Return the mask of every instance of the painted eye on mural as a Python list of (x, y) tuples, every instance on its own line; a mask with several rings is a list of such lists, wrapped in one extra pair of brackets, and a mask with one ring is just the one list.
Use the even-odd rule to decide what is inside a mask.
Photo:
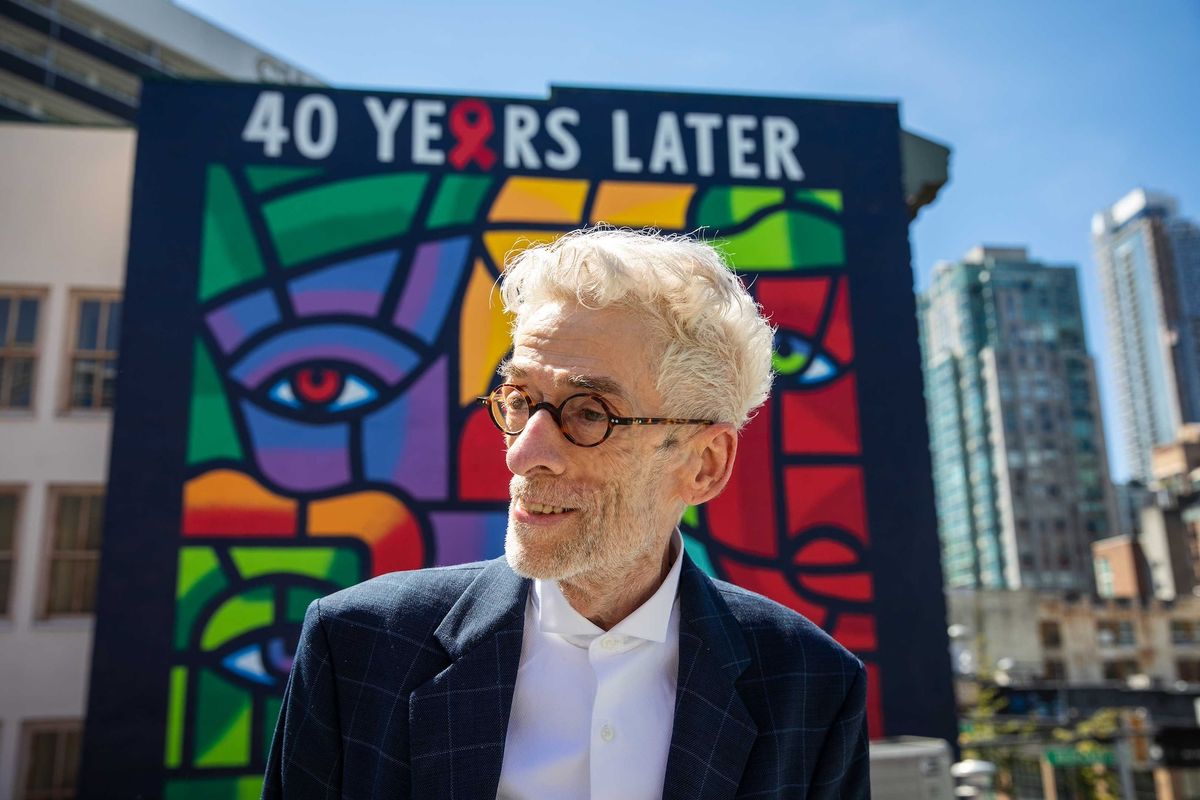
[(260, 631), (250, 640), (228, 648), (220, 657), (220, 667), (228, 676), (267, 687), (279, 687), (285, 682), (292, 666), (295, 648), (295, 632), (290, 629), (286, 631)]
[(808, 339), (797, 333), (780, 329), (775, 336), (775, 349), (772, 355), (772, 366), (780, 380), (809, 387), (825, 383), (837, 377), (841, 370), (840, 366), (827, 354), (813, 345)]
[(342, 365), (325, 364), (296, 367), (273, 382), (267, 390), (267, 397), (272, 401), (287, 408), (340, 412), (366, 405), (379, 398), (380, 391), (368, 381)]

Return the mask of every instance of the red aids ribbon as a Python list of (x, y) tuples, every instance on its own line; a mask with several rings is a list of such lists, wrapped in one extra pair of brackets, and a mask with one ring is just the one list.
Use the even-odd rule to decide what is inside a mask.
[(459, 143), (449, 152), (449, 160), (456, 169), (460, 170), (473, 160), (485, 170), (490, 170), (496, 161), (496, 153), (485, 144), (495, 130), (494, 120), (490, 107), (480, 99), (468, 99), (457, 102), (451, 109), (449, 116), (449, 129)]

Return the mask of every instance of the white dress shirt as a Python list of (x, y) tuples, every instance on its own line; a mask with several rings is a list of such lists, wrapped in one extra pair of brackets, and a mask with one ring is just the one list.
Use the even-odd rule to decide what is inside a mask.
[(503, 756), (498, 798), (536, 798), (540, 800), (636, 800), (661, 797), (673, 723), (678, 668), (679, 606), (677, 596), (683, 540), (677, 530), (672, 538), (673, 565), (655, 594), (607, 633), (577, 612), (554, 582), (535, 581), (527, 601), (522, 649)]

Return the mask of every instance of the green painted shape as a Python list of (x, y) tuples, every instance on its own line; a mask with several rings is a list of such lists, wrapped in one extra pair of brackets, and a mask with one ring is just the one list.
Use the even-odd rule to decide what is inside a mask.
[(711, 190), (704, 195), (697, 207), (697, 225), (719, 229), (735, 226), (762, 209), (781, 204), (784, 200), (783, 189), (767, 187), (719, 187)]
[(319, 590), (307, 587), (295, 587), (287, 590), (285, 611), (287, 621), (296, 624), (302, 623), (308, 607), (312, 602), (326, 593)]
[(711, 577), (718, 577), (707, 550), (702, 544), (695, 539), (685, 534), (684, 533), (683, 539), (686, 552), (695, 564)]
[(777, 374), (784, 375), (793, 375), (802, 371), (809, 361), (809, 357), (803, 353), (793, 353), (786, 357), (780, 356), (777, 352), (772, 352), (772, 368)]
[(193, 382), (190, 410), (187, 459), (190, 465), (216, 459), (227, 459), (242, 460), (244, 455), (220, 377), (205, 345), (197, 338), (194, 351)]
[(169, 768), (178, 768), (182, 761), (182, 756), (187, 684), (187, 667), (175, 666), (170, 670), (168, 711), (164, 763)]
[(200, 264), (199, 296), (201, 301), (206, 301), (226, 290), (258, 277), (265, 273), (258, 247), (244, 207), (233, 180), (225, 168), (217, 165), (210, 165), (208, 169)]
[(480, 206), (491, 184), (491, 179), (483, 176), (459, 175), (448, 175), (442, 180), (430, 210), (427, 223), (428, 228), (436, 228), (473, 223), (477, 219)]
[(323, 169), (312, 167), (254, 166), (246, 166), (245, 173), (248, 181), (255, 192), (263, 192), (299, 180), (322, 174)]
[(213, 650), (235, 637), (255, 629), (271, 625), (274, 621), (274, 611), (272, 595), (273, 589), (269, 586), (262, 586), (236, 595), (227, 600), (210, 617), (201, 638), (201, 649), (207, 651)]
[(279, 717), (282, 705), (282, 697), (275, 695), (266, 695), (265, 700), (261, 734), (264, 753), (270, 753), (276, 723)]
[(230, 549), (230, 554), (238, 570), (244, 578), (251, 579), (265, 575), (283, 573), (296, 574), (331, 581), (343, 587), (356, 583), (363, 579), (361, 564), (358, 555), (348, 548), (326, 547), (300, 547), (250, 548), (236, 547)]
[(179, 550), (179, 564), (177, 580), (174, 642), (177, 650), (187, 649), (193, 628), (202, 609), (211, 599), (225, 590), (228, 585), (228, 580), (221, 571), (220, 564), (213, 549), (205, 547), (184, 547)]
[(216, 798), (223, 800), (257, 800), (261, 796), (263, 784), (263, 776), (259, 774), (225, 777), (191, 777), (183, 779), (169, 779), (166, 784), (165, 800), (212, 800)]
[(699, 510), (697, 506), (689, 505), (686, 508), (682, 516), (681, 522), (686, 526), (694, 528), (699, 527)]
[(341, 181), (287, 195), (264, 205), (263, 212), (283, 266), (289, 267), (345, 249), (404, 234), (409, 228), (429, 177), (421, 172), (372, 176)]
[(248, 766), (251, 752), (251, 694), (214, 675), (209, 669), (200, 669), (196, 708), (195, 753), (194, 766), (199, 767), (229, 767)]
[(750, 228), (714, 242), (726, 254), (738, 271), (786, 271), (818, 266), (842, 266), (845, 260), (842, 230), (834, 223), (799, 211), (782, 210), (766, 217)]
[(811, 202), (824, 206), (840, 213), (843, 209), (843, 202), (842, 193), (838, 190), (821, 190), (799, 190), (794, 193), (793, 197), (797, 200), (804, 202)]

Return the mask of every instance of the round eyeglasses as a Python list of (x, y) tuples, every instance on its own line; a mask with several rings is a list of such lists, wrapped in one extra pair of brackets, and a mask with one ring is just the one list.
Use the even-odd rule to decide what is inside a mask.
[(712, 425), (713, 420), (616, 416), (600, 396), (589, 393), (581, 393), (570, 396), (556, 406), (547, 402), (533, 403), (532, 398), (520, 387), (510, 384), (501, 384), (486, 397), (478, 398), (479, 402), (488, 406), (494, 424), (506, 435), (515, 436), (522, 432), (534, 414), (543, 409), (550, 414), (567, 440), (580, 447), (594, 447), (604, 442), (617, 425), (647, 425), (680, 424)]

